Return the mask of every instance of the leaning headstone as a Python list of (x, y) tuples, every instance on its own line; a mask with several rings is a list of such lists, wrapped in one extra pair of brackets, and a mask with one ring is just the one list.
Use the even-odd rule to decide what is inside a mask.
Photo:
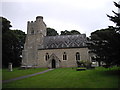
[(12, 63), (9, 63), (8, 67), (9, 71), (13, 71), (12, 67)]

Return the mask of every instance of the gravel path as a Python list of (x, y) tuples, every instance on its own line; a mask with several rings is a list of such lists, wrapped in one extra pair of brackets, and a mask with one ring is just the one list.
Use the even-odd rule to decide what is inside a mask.
[(54, 69), (49, 69), (47, 70), (33, 74), (28, 75), (15, 78), (7, 80), (3, 80), (2, 83), (7, 83), (12, 81), (19, 80), (25, 78), (26, 78), (37, 75), (42, 74), (49, 71), (53, 70)]

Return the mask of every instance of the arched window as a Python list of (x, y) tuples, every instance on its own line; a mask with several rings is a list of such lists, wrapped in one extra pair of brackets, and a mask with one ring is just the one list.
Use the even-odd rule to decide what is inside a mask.
[(65, 51), (63, 54), (63, 60), (67, 60), (67, 56)]
[(76, 60), (80, 60), (80, 53), (78, 51), (76, 54)]
[(46, 52), (45, 60), (47, 61), (49, 58), (49, 54), (47, 53)]

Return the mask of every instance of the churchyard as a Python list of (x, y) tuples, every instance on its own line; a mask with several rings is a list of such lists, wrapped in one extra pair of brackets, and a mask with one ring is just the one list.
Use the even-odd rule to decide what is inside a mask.
[(39, 72), (46, 70), (48, 68), (35, 68), (29, 69), (21, 70), (18, 68), (13, 68), (13, 71), (11, 72), (6, 68), (7, 69), (3, 69), (2, 72), (2, 80), (8, 80), (9, 79), (18, 77), (27, 75)]
[[(118, 85), (119, 80), (119, 76), (118, 73), (120, 69), (120, 67), (105, 68), (101, 67), (98, 67), (94, 69), (80, 71), (76, 71), (76, 68), (60, 68), (52, 70), (42, 74), (26, 78), (19, 80), (13, 81), (8, 83), (4, 83), (2, 84), (3, 88), (118, 88), (119, 84)], [(39, 72), (46, 70), (48, 68), (38, 68), (32, 69), (20, 70), (17, 68), (13, 68), (13, 71), (11, 72), (7, 70), (9, 69), (3, 69), (2, 73), (3, 77), (3, 80), (7, 80), (13, 78), (22, 76)]]

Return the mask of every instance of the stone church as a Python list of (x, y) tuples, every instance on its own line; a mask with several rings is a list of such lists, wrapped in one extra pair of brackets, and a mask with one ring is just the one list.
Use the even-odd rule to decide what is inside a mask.
[(70, 67), (77, 67), (77, 61), (83, 60), (90, 61), (90, 56), (88, 52), (89, 51), (86, 44), (87, 40), (86, 36), (85, 34), (73, 35), (64, 35), (50, 36), (46, 36), (46, 25), (43, 20), (43, 17), (41, 16), (37, 16), (35, 21), (34, 22), (32, 21), (27, 23), (27, 33), (26, 40), (24, 46), (24, 50), (22, 52), (22, 66), (29, 66), (27, 67), (33, 66), (49, 68), (53, 68)]

